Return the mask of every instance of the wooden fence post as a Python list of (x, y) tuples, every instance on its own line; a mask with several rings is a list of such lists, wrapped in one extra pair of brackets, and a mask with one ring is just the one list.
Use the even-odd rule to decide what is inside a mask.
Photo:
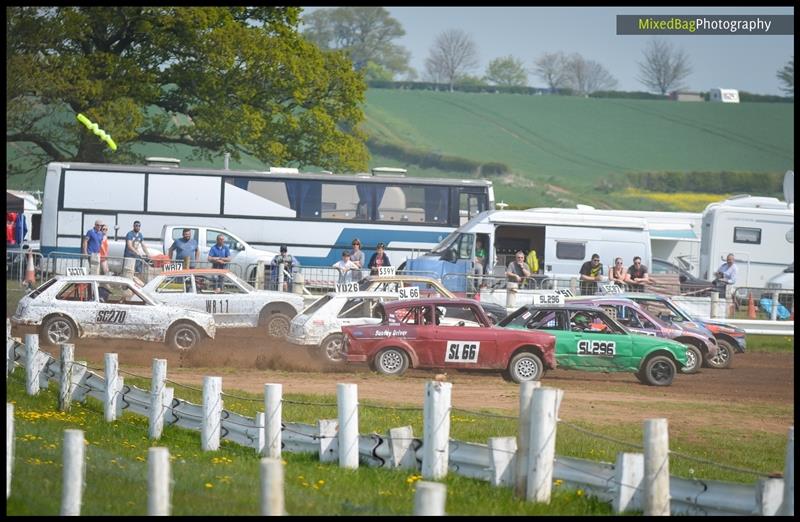
[(445, 484), (435, 482), (423, 481), (417, 482), (414, 500), (414, 510), (413, 514), (416, 516), (445, 516), (446, 493), (447, 489)]
[(222, 407), (221, 388), (221, 377), (215, 377), (205, 376), (203, 383), (203, 403), (202, 407), (203, 417), (201, 433), (201, 445), (203, 451), (215, 451), (219, 448), (220, 440), (221, 416)]
[(495, 486), (514, 486), (515, 464), (516, 466), (515, 454), (517, 449), (516, 442), (516, 437), (490, 437), (488, 440), (488, 448), (490, 452), (491, 472), (491, 478), (490, 483)]
[(82, 430), (68, 429), (64, 431), (63, 448), (63, 465), (62, 496), (60, 516), (80, 516), (82, 495), (84, 484), (85, 471), (84, 452), (84, 434)]
[(104, 356), (105, 379), (104, 402), (104, 416), (106, 422), (116, 421), (117, 415), (118, 402), (120, 402), (120, 393), (121, 387), (118, 372), (118, 355), (115, 353), (106, 353)]
[(156, 440), (160, 439), (163, 429), (163, 424), (165, 409), (164, 392), (167, 369), (167, 359), (153, 359), (153, 365), (151, 383), (150, 403), (149, 414), (149, 438)]
[(7, 420), (6, 424), (7, 442), (7, 500), (10, 496), (11, 486), (14, 458), (14, 446), (15, 442), (14, 435), (14, 405), (11, 403), (7, 403)]
[(783, 516), (794, 516), (794, 428), (792, 425), (788, 431), (787, 444), (784, 473), (784, 485), (783, 502), (778, 513)]
[(669, 477), (669, 444), (667, 419), (661, 418), (659, 419), (649, 419), (644, 421), (644, 516), (670, 516)]
[(559, 389), (547, 387), (541, 387), (534, 390), (531, 411), (531, 421), (529, 450), (530, 452), (528, 474), (527, 493), (526, 497), (529, 501), (549, 503), (552, 489), (558, 407), (563, 391)]
[(60, 360), (60, 383), (58, 399), (58, 410), (64, 412), (69, 412), (71, 408), (71, 403), (74, 386), (72, 382), (74, 355), (74, 344), (66, 343), (62, 343), (60, 346), (61, 355)]
[(640, 453), (632, 453), (618, 452), (616, 459), (614, 480), (617, 486), (612, 503), (613, 513), (621, 513), (627, 511), (642, 510), (642, 483), (644, 475), (644, 455)]
[(392, 460), (391, 461), (393, 468), (410, 469), (416, 469), (416, 455), (412, 448), (413, 434), (413, 428), (410, 426), (394, 428), (389, 430), (389, 437)]
[(39, 391), (39, 374), (37, 362), (37, 356), (39, 349), (39, 339), (37, 334), (25, 334), (25, 359), (26, 381), (26, 391), (28, 395), (36, 395)]
[(148, 489), (147, 510), (149, 516), (169, 516), (171, 513), (171, 471), (168, 448), (164, 447), (151, 447), (148, 451)]
[(428, 381), (425, 388), (425, 399), (423, 411), (424, 419), (422, 476), (427, 479), (440, 479), (445, 477), (448, 471), (449, 449), (450, 417), (452, 382)]
[(339, 448), (339, 439), (337, 435), (338, 429), (338, 421), (330, 419), (319, 419), (317, 423), (318, 424), (319, 442), (320, 443), (319, 456), (320, 462), (332, 462), (338, 460)]
[(338, 418), (339, 431), (338, 435), (339, 439), (339, 464), (341, 468), (356, 469), (359, 467), (359, 449), (357, 384), (353, 384), (337, 383), (337, 390)]
[(260, 463), (261, 507), (261, 515), (266, 516), (280, 516), (285, 515), (284, 496), (284, 469), (280, 458), (262, 458)]
[(281, 459), (282, 433), (282, 384), (264, 384), (265, 400), (265, 440), (264, 449), (262, 455), (274, 459)]
[(519, 422), (517, 442), (516, 470), (515, 477), (515, 492), (517, 496), (525, 498), (527, 490), (527, 479), (529, 455), (530, 433), (530, 417), (533, 394), (534, 390), (542, 385), (539, 381), (528, 381), (520, 383), (519, 412)]

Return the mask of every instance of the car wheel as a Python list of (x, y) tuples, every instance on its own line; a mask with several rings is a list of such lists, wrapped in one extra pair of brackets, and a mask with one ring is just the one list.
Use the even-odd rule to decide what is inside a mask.
[(266, 330), (268, 335), (273, 338), (282, 339), (288, 334), (290, 327), (291, 319), (286, 315), (282, 313), (273, 313), (268, 316), (266, 323)]
[(40, 328), (40, 338), (43, 345), (57, 345), (61, 343), (71, 343), (75, 339), (77, 331), (73, 323), (69, 318), (61, 316), (51, 316), (44, 321)]
[(409, 360), (407, 355), (404, 350), (392, 347), (385, 349), (378, 353), (374, 360), (374, 366), (376, 371), (385, 375), (402, 375), (407, 369), (409, 365)]
[(690, 344), (686, 344), (687, 363), (681, 370), (682, 373), (687, 374), (693, 374), (698, 372), (702, 364), (703, 358), (703, 354), (699, 348)]
[(544, 373), (544, 366), (540, 358), (535, 354), (528, 352), (520, 352), (510, 359), (507, 371), (512, 381), (518, 384), (522, 382), (540, 380)]
[(717, 341), (718, 349), (717, 355), (713, 357), (706, 357), (705, 361), (708, 366), (715, 369), (722, 369), (729, 368), (732, 363), (734, 352), (733, 346), (727, 341), (718, 339)]
[(656, 355), (647, 359), (637, 376), (641, 382), (653, 386), (666, 386), (671, 385), (677, 370), (674, 361), (666, 355)]
[(341, 364), (345, 359), (343, 352), (343, 338), (342, 334), (336, 333), (330, 335), (323, 340), (317, 352), (318, 356), (322, 358), (325, 362), (333, 364)]
[(183, 322), (172, 326), (168, 331), (166, 341), (169, 346), (176, 350), (184, 352), (190, 350), (198, 345), (202, 339), (202, 335), (198, 327), (189, 323)]

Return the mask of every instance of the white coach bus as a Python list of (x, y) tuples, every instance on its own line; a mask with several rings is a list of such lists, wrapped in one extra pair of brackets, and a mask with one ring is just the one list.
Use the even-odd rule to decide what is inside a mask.
[(492, 181), (405, 177), (402, 169), (373, 169), (372, 174), (299, 173), (296, 169), (272, 169), (268, 171), (242, 171), (196, 168), (182, 168), (167, 164), (127, 165), (53, 162), (47, 165), (42, 216), (41, 250), (44, 257), (54, 251), (80, 253), (82, 237), (98, 218), (104, 220), (115, 238), (123, 239), (135, 220), (141, 221), (145, 242), (157, 242), (163, 226), (176, 223), (225, 227), (255, 247), (276, 251), (280, 245), (287, 245), (290, 253), (306, 266), (329, 266), (340, 258), (342, 249), (349, 249), (354, 238), (359, 238), (368, 257), (379, 242), (383, 242), (393, 265), (398, 266), (415, 251), (426, 251), (471, 217), (494, 207)]

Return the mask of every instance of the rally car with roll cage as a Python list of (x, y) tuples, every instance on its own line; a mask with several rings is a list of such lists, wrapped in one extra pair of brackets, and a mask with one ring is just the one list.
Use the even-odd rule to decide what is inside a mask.
[(288, 332), (292, 318), (304, 308), (304, 302), (301, 296), (289, 293), (267, 290), (258, 290), (229, 270), (219, 269), (187, 269), (163, 272), (144, 285), (145, 290), (162, 302), (168, 304), (210, 313), (214, 316), (218, 328), (241, 328), (262, 326), (270, 337), (283, 339)]
[(321, 297), (292, 319), (287, 340), (294, 345), (305, 346), (313, 357), (321, 359), (326, 362), (335, 364), (344, 362), (342, 347), (343, 338), (342, 327), (359, 324), (377, 324), (383, 320), (379, 304), (400, 299), (400, 294), (395, 292), (360, 291), (347, 293), (329, 293)]
[(717, 343), (712, 333), (706, 329), (664, 322), (653, 314), (631, 299), (614, 296), (607, 296), (598, 295), (567, 298), (567, 303), (576, 304), (593, 305), (601, 308), (609, 315), (632, 332), (674, 340), (687, 346), (687, 362), (680, 372), (688, 374), (696, 373), (704, 362), (716, 356), (718, 352)]
[(470, 299), (429, 298), (396, 301), (379, 305), (383, 319), (378, 325), (343, 326), (345, 358), (349, 362), (367, 362), (372, 369), (387, 375), (402, 375), (409, 367), (437, 369), (479, 369), (499, 371), (504, 378), (517, 383), (540, 380), (547, 370), (556, 368), (555, 337), (548, 333), (537, 331), (525, 331), (502, 328), (493, 325), (477, 301)]
[(196, 347), (205, 337), (215, 338), (216, 324), (211, 314), (168, 305), (159, 302), (130, 279), (105, 275), (78, 275), (72, 276), (57, 276), (45, 282), (20, 300), (11, 321), (14, 325), (38, 327), (42, 345), (70, 343), (79, 338), (114, 338), (164, 342), (177, 350), (184, 351)]
[(640, 382), (654, 386), (667, 386), (671, 384), (678, 369), (687, 363), (687, 347), (681, 343), (657, 337), (633, 333), (613, 319), (598, 307), (575, 304), (561, 305), (532, 305), (522, 306), (497, 325), (513, 329), (529, 329), (545, 331), (554, 335), (556, 339), (556, 358), (559, 368), (601, 372), (633, 372)]

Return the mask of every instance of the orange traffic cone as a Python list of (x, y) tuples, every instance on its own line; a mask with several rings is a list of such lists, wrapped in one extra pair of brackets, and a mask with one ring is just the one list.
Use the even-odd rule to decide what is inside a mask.
[(28, 286), (32, 288), (35, 284), (35, 271), (32, 252), (27, 254), (27, 261), (26, 272), (23, 284)]
[(752, 294), (752, 292), (749, 293), (748, 302), (748, 319), (756, 319), (756, 311)]

